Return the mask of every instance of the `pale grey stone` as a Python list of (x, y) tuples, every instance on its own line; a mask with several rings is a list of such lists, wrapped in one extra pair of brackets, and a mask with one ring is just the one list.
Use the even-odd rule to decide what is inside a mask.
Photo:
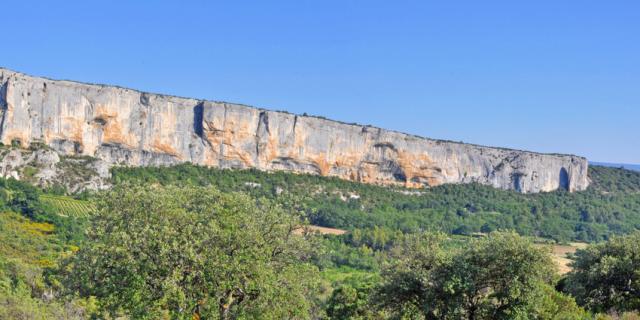
[[(503, 189), (511, 189), (525, 193), (549, 191), (561, 188), (573, 191), (586, 189), (589, 183), (587, 176), (588, 164), (586, 158), (570, 155), (548, 154), (488, 147), (424, 138), (374, 127), (343, 123), (319, 118), (266, 110), (230, 103), (207, 101), (146, 93), (120, 87), (51, 80), (0, 69), (0, 139), (5, 145), (20, 144), (25, 148), (34, 143), (42, 143), (65, 156), (90, 156), (102, 161), (93, 167), (102, 181), (107, 177), (109, 167), (115, 165), (140, 166), (161, 166), (187, 162), (219, 168), (255, 168), (268, 171), (282, 170), (331, 176), (367, 183), (424, 187), (450, 183), (479, 183)], [(0, 164), (0, 173), (5, 175), (13, 164), (4, 160)], [(91, 187), (101, 188), (105, 186), (93, 180)]]

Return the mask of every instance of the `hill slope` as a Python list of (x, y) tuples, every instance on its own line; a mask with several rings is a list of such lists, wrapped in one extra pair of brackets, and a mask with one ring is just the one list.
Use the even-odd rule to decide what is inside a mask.
[(594, 165), (601, 166), (616, 168), (623, 168), (628, 170), (639, 171), (640, 171), (640, 165), (632, 164), (611, 163), (598, 162), (591, 162), (590, 164)]
[(571, 193), (561, 191), (526, 195), (511, 191), (496, 189), (478, 184), (458, 185), (445, 185), (422, 190), (375, 186), (316, 176), (281, 173), (266, 173), (255, 170), (221, 170), (189, 165), (180, 165), (168, 168), (113, 168), (114, 183), (147, 183), (212, 185), (223, 191), (242, 191), (257, 197), (280, 199), (286, 205), (293, 203), (307, 209), (308, 217), (312, 223), (322, 226), (346, 229), (365, 228), (385, 228), (392, 231), (413, 232), (424, 230), (434, 230), (457, 234), (470, 234), (501, 229), (516, 230), (519, 234), (551, 238), (561, 241), (600, 241), (614, 234), (627, 233), (640, 228), (640, 173), (621, 169), (598, 167), (590, 168), (592, 185), (587, 191)]

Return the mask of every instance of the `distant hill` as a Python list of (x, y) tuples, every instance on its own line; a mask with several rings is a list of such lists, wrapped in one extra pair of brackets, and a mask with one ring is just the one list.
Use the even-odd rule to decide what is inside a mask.
[(617, 168), (621, 168), (621, 167), (629, 170), (640, 171), (640, 165), (636, 164), (623, 164), (615, 163), (595, 162), (590, 162), (590, 165), (595, 165), (609, 167)]
[[(382, 228), (390, 232), (412, 233), (426, 231), (439, 231), (451, 234), (470, 235), (498, 230), (514, 230), (523, 235), (554, 239), (560, 242), (578, 241), (585, 242), (595, 242), (604, 240), (615, 234), (631, 233), (640, 226), (640, 172), (594, 165), (589, 168), (590, 187), (585, 191), (572, 193), (561, 191), (533, 194), (524, 194), (477, 184), (449, 184), (429, 188), (411, 189), (363, 184), (335, 178), (280, 172), (269, 173), (256, 170), (226, 170), (188, 164), (169, 167), (116, 167), (112, 169), (113, 185), (128, 184), (192, 185), (212, 186), (225, 193), (234, 192), (246, 193), (256, 199), (265, 198), (283, 202), (284, 207), (303, 208), (310, 223), (317, 226), (346, 230)], [(58, 207), (71, 209), (71, 201), (62, 198)], [(65, 214), (77, 217), (83, 211), (75, 210)]]

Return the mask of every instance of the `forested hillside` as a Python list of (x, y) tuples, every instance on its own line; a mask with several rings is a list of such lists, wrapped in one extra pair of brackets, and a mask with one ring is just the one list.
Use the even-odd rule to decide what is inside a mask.
[[(562, 191), (529, 195), (477, 185), (445, 185), (428, 189), (388, 188), (316, 176), (249, 170), (219, 170), (186, 164), (173, 167), (151, 168), (113, 168), (113, 191), (69, 194), (59, 187), (44, 190), (12, 179), (0, 179), (0, 319), (104, 319), (119, 317), (134, 319), (250, 319), (263, 317), (301, 319), (513, 319), (517, 314), (530, 319), (603, 319), (639, 309), (638, 301), (633, 298), (640, 273), (636, 237), (614, 238), (640, 230), (640, 173), (615, 168), (595, 167), (590, 168), (591, 188), (574, 194)], [(593, 243), (587, 250), (577, 252), (577, 269), (564, 277), (551, 260), (551, 244), (573, 241)], [(308, 224), (348, 230), (343, 235), (318, 235), (301, 227)], [(604, 289), (617, 295), (596, 294)], [(607, 266), (598, 263), (606, 256)]]
[(468, 185), (444, 185), (428, 189), (410, 189), (381, 187), (310, 175), (300, 175), (284, 173), (266, 173), (254, 170), (219, 170), (185, 164), (169, 168), (118, 168), (113, 171), (116, 184), (126, 182), (214, 186), (223, 191), (237, 191), (249, 193), (253, 196), (278, 199), (280, 195), (295, 195), (308, 208), (307, 217), (312, 224), (345, 229), (366, 229), (375, 227), (408, 233), (420, 231), (439, 231), (447, 233), (466, 235), (480, 232), (485, 233), (497, 230), (515, 230), (520, 234), (554, 239), (560, 242), (573, 240), (591, 242), (605, 240), (613, 234), (624, 234), (640, 228), (640, 173), (621, 169), (601, 167), (590, 167), (591, 186), (587, 191), (572, 193), (561, 191), (527, 195), (476, 184)]

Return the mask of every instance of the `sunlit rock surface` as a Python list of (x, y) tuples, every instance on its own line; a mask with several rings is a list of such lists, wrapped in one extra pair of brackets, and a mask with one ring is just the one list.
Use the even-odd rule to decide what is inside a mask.
[(477, 183), (528, 193), (566, 189), (570, 191), (583, 190), (588, 186), (587, 159), (578, 156), (543, 154), (429, 139), (368, 126), (348, 124), (319, 118), (265, 110), (241, 105), (145, 93), (120, 87), (51, 80), (0, 69), (0, 100), (1, 114), (0, 141), (6, 145), (18, 144), (25, 148), (35, 143), (45, 144), (65, 156), (90, 156), (110, 165), (148, 166), (169, 165), (185, 162), (221, 168), (256, 168), (262, 170), (282, 170), (338, 177), (359, 182), (414, 187), (434, 186), (447, 183)]

